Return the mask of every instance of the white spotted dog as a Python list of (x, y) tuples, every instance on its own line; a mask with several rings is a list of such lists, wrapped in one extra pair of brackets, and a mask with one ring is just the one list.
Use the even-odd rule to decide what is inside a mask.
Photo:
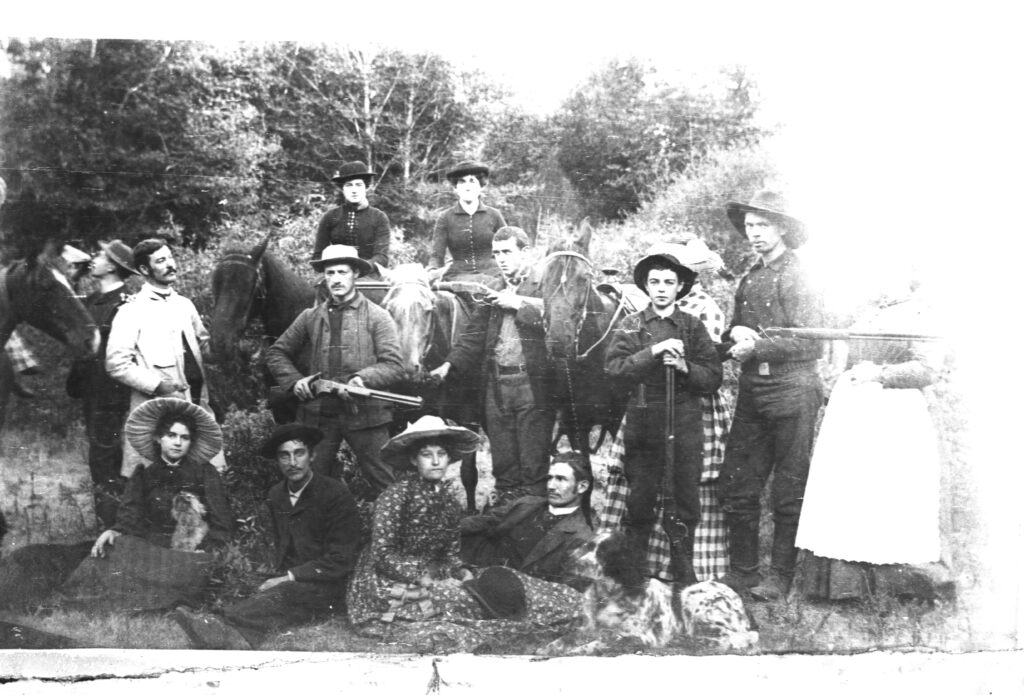
[[(716, 582), (701, 582), (679, 592), (680, 608), (674, 609), (674, 586), (654, 578), (638, 583), (630, 574), (636, 571), (631, 565), (624, 535), (617, 532), (602, 532), (595, 537), (578, 561), (581, 573), (594, 580), (584, 594), (583, 613), (573, 631), (542, 648), (538, 653), (545, 656), (566, 655), (588, 655), (611, 652), (634, 651), (665, 646), (677, 638), (685, 637), (696, 646), (715, 646), (721, 649), (745, 649), (757, 643), (758, 634), (750, 630), (750, 624), (738, 595), (726, 586)], [(646, 586), (643, 592), (629, 592), (624, 587), (639, 584)]]
[(204, 519), (208, 511), (196, 495), (188, 492), (179, 492), (172, 501), (171, 515), (177, 523), (171, 539), (171, 549), (195, 553), (207, 534), (210, 527)]

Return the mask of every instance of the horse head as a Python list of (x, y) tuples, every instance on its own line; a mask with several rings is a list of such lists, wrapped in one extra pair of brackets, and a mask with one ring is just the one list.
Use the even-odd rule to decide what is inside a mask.
[(426, 373), (425, 360), (429, 351), (434, 328), (434, 314), (436, 307), (436, 296), (430, 288), (427, 273), (422, 265), (409, 263), (396, 266), (392, 271), (391, 278), (392, 285), (384, 298), (382, 305), (392, 317), (396, 324), (401, 352), (411, 378), (415, 381), (422, 381)]
[(584, 220), (573, 233), (554, 240), (550, 243), (544, 260), (541, 281), (541, 290), (544, 302), (544, 322), (546, 345), (549, 355), (554, 358), (575, 358), (578, 354), (579, 333), (587, 314), (593, 282), (593, 266), (587, 255), (592, 231), (588, 220)]
[(267, 234), (257, 245), (250, 249), (235, 247), (228, 248), (213, 270), (212, 277), (212, 286), (214, 305), (211, 315), (211, 347), (216, 360), (223, 363), (235, 363), (240, 356), (239, 338), (253, 312), (258, 291), (262, 284), (261, 271), (263, 257), (271, 235)]
[(7, 271), (4, 283), (6, 287), (6, 299), (0, 299), (0, 308), (7, 308), (2, 312), (3, 324), (0, 328), (0, 335), (5, 343), (10, 333), (19, 323), (26, 322), (67, 345), (79, 355), (94, 355), (99, 348), (100, 336), (94, 320), (76, 295), (68, 279), (59, 266), (58, 257), (50, 247), (42, 252), (14, 264)]

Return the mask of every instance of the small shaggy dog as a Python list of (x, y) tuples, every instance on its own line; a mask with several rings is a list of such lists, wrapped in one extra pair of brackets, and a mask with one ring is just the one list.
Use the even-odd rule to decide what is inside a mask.
[(739, 595), (723, 584), (712, 581), (701, 582), (685, 588), (676, 595), (672, 585), (656, 579), (648, 579), (643, 592), (629, 592), (623, 586), (636, 584), (624, 535), (615, 531), (598, 534), (578, 561), (582, 572), (594, 580), (584, 595), (583, 614), (574, 631), (554, 641), (539, 651), (542, 656), (571, 655), (588, 655), (611, 652), (635, 651), (647, 647), (663, 647), (679, 637), (696, 648), (713, 648), (719, 650), (740, 650), (752, 647), (758, 642), (758, 633), (753, 631)]
[(209, 527), (204, 518), (207, 512), (203, 504), (194, 494), (187, 492), (180, 492), (172, 500), (171, 515), (177, 523), (171, 539), (171, 549), (190, 552), (196, 552), (198, 547), (206, 537)]

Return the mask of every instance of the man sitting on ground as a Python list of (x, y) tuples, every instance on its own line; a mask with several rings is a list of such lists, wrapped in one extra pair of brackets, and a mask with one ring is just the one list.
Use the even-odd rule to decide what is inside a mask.
[(276, 553), (276, 569), (283, 574), (266, 580), (252, 597), (224, 607), (223, 616), (201, 615), (181, 606), (173, 615), (195, 647), (211, 649), (247, 649), (257, 646), (269, 636), (290, 627), (320, 620), (343, 606), (348, 576), (355, 567), (360, 541), (361, 529), (354, 498), (344, 483), (313, 471), (314, 450), (324, 435), (318, 429), (297, 423), (277, 426), (261, 450), (263, 457), (275, 459), (285, 479), (270, 490), (267, 502), (271, 513)]
[(590, 518), (589, 501), (593, 480), (589, 463), (583, 455), (575, 452), (561, 452), (552, 457), (547, 478), (547, 497), (527, 495), (493, 508), (485, 515), (466, 517), (462, 522), (462, 553), (464, 561), (473, 566), (505, 565), (540, 579), (566, 584), (580, 591), (584, 590), (589, 580), (576, 573), (574, 553), (585, 545), (594, 535)]

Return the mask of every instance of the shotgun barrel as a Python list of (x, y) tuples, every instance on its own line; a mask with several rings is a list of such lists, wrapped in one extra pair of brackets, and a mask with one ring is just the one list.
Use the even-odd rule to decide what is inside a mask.
[(943, 336), (928, 334), (892, 332), (880, 332), (825, 328), (793, 328), (769, 327), (762, 330), (767, 337), (794, 338), (823, 341), (836, 340), (882, 340), (905, 341), (935, 341), (944, 340)]
[(330, 394), (341, 395), (345, 394), (375, 399), (402, 405), (420, 408), (423, 406), (423, 398), (351, 385), (324, 379), (319, 379), (314, 382), (313, 387), (316, 394)]

